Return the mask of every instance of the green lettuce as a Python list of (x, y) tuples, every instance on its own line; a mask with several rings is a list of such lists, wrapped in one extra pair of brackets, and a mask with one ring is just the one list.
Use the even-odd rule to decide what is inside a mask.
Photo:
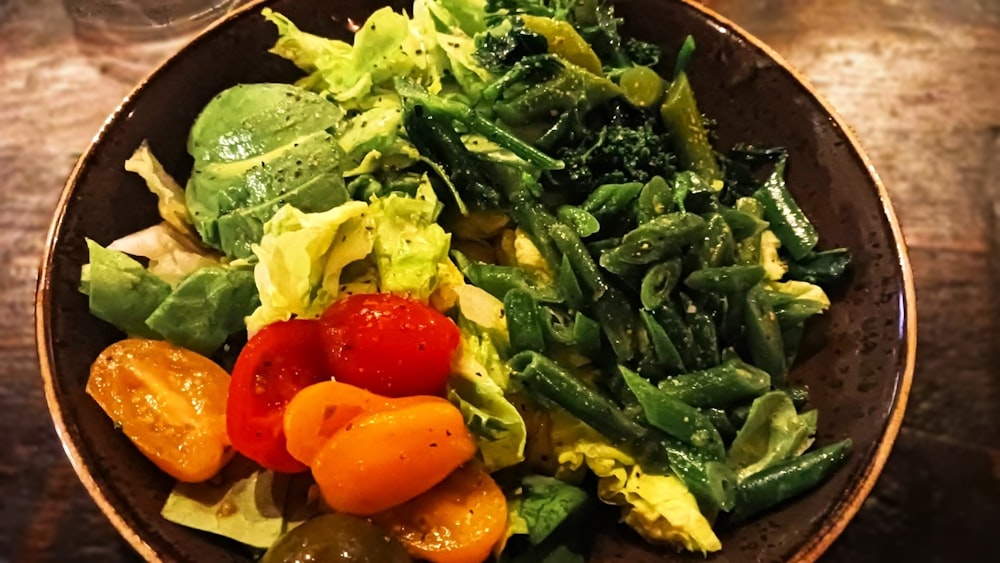
[(295, 317), (316, 318), (337, 298), (340, 292), (342, 270), (347, 266), (368, 256), (373, 247), (369, 206), (362, 202), (351, 201), (320, 213), (305, 213), (291, 206), (282, 207), (264, 226), (261, 242), (252, 249), (258, 260), (254, 273), (261, 304), (245, 321), (251, 335), (267, 324)]
[(156, 225), (128, 235), (114, 241), (108, 245), (108, 249), (123, 252), (132, 256), (140, 256), (148, 259), (148, 272), (174, 286), (190, 274), (203, 267), (221, 265), (218, 255), (201, 245), (191, 236), (177, 229), (170, 223), (165, 221)]
[(773, 391), (754, 399), (747, 419), (732, 443), (727, 455), (726, 464), (736, 472), (737, 480), (741, 481), (754, 474), (773, 465), (801, 454), (811, 445), (817, 424), (817, 414), (815, 410), (798, 414), (789, 395), (782, 391)]
[(529, 475), (522, 478), (522, 494), (510, 504), (519, 519), (523, 521), (531, 543), (536, 546), (546, 539), (567, 517), (586, 503), (588, 496), (583, 489), (555, 478), (539, 475)]
[(199, 269), (184, 279), (146, 319), (146, 325), (159, 335), (180, 346), (208, 356), (221, 346), (230, 335), (244, 329), (244, 320), (259, 304), (258, 292), (255, 286), (253, 272), (247, 268), (211, 266)]
[(164, 221), (182, 233), (190, 234), (193, 232), (192, 223), (185, 202), (184, 190), (165, 170), (152, 153), (146, 140), (143, 141), (130, 158), (125, 161), (124, 168), (128, 171), (138, 174), (145, 182), (149, 190), (157, 197), (159, 213)]
[(90, 260), (81, 273), (81, 291), (88, 295), (90, 312), (97, 317), (115, 326), (130, 336), (155, 338), (159, 335), (146, 324), (146, 320), (160, 305), (172, 291), (170, 285), (149, 272), (138, 262), (122, 252), (106, 249), (91, 239), (86, 239)]
[(308, 480), (298, 479), (294, 476), (264, 470), (244, 458), (237, 457), (224, 468), (216, 478), (202, 483), (176, 483), (160, 513), (167, 521), (229, 538), (250, 546), (265, 549), (274, 544), (280, 537), (310, 516), (315, 509), (308, 502)]
[(381, 291), (407, 296), (426, 303), (438, 284), (439, 265), (446, 261), (450, 245), (450, 237), (436, 221), (442, 207), (425, 175), (414, 198), (394, 193), (372, 200), (370, 213), (375, 225), (374, 254), (379, 273)]
[(510, 380), (509, 367), (501, 358), (496, 345), (487, 330), (461, 316), (459, 323), (461, 338), (459, 351), (454, 362), (447, 392), (449, 400), (459, 408), (477, 443), (479, 454), (488, 470), (493, 471), (518, 464), (523, 461), (527, 435), (525, 423), (519, 411), (504, 395)]
[(613, 446), (599, 433), (560, 409), (551, 411), (551, 438), (554, 452), (560, 464), (559, 474), (566, 478), (581, 478), (581, 471), (588, 469), (598, 477), (598, 495), (604, 502), (622, 507), (623, 521), (650, 542), (684, 547), (690, 551), (713, 552), (721, 549), (721, 544), (708, 521), (701, 512), (694, 497), (677, 477), (665, 475), (652, 475), (643, 470), (630, 455)]
[(348, 200), (348, 196), (342, 175), (343, 153), (333, 133), (342, 120), (343, 111), (325, 98), (294, 86), (283, 84), (244, 84), (226, 90), (215, 97), (201, 112), (190, 132), (187, 149), (194, 158), (194, 166), (186, 191), (186, 203), (197, 231), (206, 243), (235, 258), (248, 258), (251, 254), (251, 246), (261, 239), (264, 224), (284, 205), (289, 204), (305, 212), (325, 211)]

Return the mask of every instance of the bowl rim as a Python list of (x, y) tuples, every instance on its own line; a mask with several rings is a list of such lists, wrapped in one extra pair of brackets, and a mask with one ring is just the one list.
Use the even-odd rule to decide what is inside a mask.
[[(678, 2), (703, 15), (708, 21), (745, 41), (769, 58), (792, 77), (829, 117), (832, 125), (842, 130), (854, 153), (864, 166), (877, 191), (882, 210), (890, 228), (903, 282), (902, 302), (905, 326), (905, 361), (902, 375), (897, 384), (890, 412), (876, 450), (854, 485), (825, 516), (821, 528), (789, 559), (790, 563), (815, 562), (836, 540), (859, 510), (873, 488), (887, 461), (902, 424), (915, 367), (917, 336), (917, 317), (915, 284), (905, 239), (887, 190), (855, 132), (809, 81), (780, 54), (736, 23), (694, 0), (659, 0)], [(53, 361), (55, 352), (47, 319), (51, 309), (51, 272), (59, 233), (80, 174), (91, 159), (97, 145), (138, 94), (176, 59), (217, 29), (274, 0), (253, 0), (229, 12), (197, 34), (154, 68), (126, 95), (104, 122), (74, 166), (64, 185), (48, 232), (35, 290), (35, 337), (45, 398), (56, 432), (72, 467), (92, 499), (121, 536), (149, 563), (159, 563), (164, 561), (152, 546), (122, 518), (98, 485), (69, 434), (55, 389)]]

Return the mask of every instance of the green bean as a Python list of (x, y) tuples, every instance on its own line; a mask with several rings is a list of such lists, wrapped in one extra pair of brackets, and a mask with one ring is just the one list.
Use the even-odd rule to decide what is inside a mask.
[(692, 406), (701, 408), (716, 407), (725, 408), (751, 400), (767, 392), (770, 388), (771, 379), (768, 373), (737, 359), (732, 359), (722, 364), (705, 370), (678, 375), (661, 381), (658, 386), (667, 395)]
[(663, 328), (677, 349), (683, 361), (684, 365), (690, 367), (694, 365), (696, 361), (697, 350), (692, 333), (680, 314), (676, 312), (672, 305), (666, 304), (653, 311), (654, 317)]
[(570, 319), (568, 313), (560, 308), (559, 309), (549, 306), (539, 306), (538, 311), (546, 341), (551, 344), (575, 345), (574, 330), (574, 323)]
[(573, 337), (578, 351), (585, 356), (589, 358), (597, 358), (601, 357), (601, 331), (600, 326), (597, 322), (577, 310), (575, 317), (573, 328)]
[(556, 276), (556, 283), (559, 291), (565, 299), (565, 302), (570, 308), (578, 310), (584, 306), (584, 297), (582, 289), (567, 256), (563, 255), (559, 269)]
[(654, 385), (631, 370), (623, 366), (618, 366), (626, 384), (641, 404), (648, 423), (675, 438), (700, 450), (712, 460), (722, 460), (725, 455), (725, 449), (720, 435), (708, 419), (695, 408), (671, 397), (657, 389)]
[(756, 199), (752, 197), (739, 197), (735, 203), (735, 210), (744, 213), (748, 214), (758, 219), (763, 219), (764, 215), (764, 209), (761, 203)]
[(554, 287), (541, 283), (519, 267), (513, 266), (502, 266), (471, 261), (458, 251), (453, 251), (452, 255), (460, 271), (474, 284), (502, 301), (511, 289), (519, 289), (527, 293), (535, 300), (547, 303), (558, 303), (564, 300)]
[(513, 356), (509, 362), (514, 371), (513, 376), (521, 382), (530, 395), (541, 397), (558, 405), (617, 445), (627, 445), (630, 450), (647, 439), (647, 431), (643, 426), (625, 416), (619, 408), (608, 398), (587, 386), (556, 363), (542, 355), (531, 351), (524, 351)]
[[(760, 264), (760, 255), (761, 233), (756, 233), (740, 240), (737, 244), (736, 255), (736, 263), (748, 265)], [(735, 207), (737, 211), (750, 215), (759, 219), (763, 217), (764, 211), (763, 207), (757, 199), (750, 197), (741, 197), (736, 200)]]
[(616, 356), (620, 362), (627, 362), (635, 356), (635, 345), (634, 336), (636, 329), (635, 309), (624, 294), (619, 290), (610, 286), (609, 289), (594, 302), (592, 312), (601, 326)]
[(848, 457), (852, 446), (850, 438), (838, 442), (780, 463), (747, 477), (737, 488), (737, 502), (732, 514), (732, 520), (736, 522), (744, 520), (790, 499), (813, 489), (832, 475)]
[(675, 149), (682, 167), (686, 170), (693, 170), (710, 182), (722, 180), (722, 175), (702, 121), (702, 115), (697, 106), (694, 95), (685, 72), (680, 72), (670, 85), (667, 91), (665, 100), (660, 109), (661, 118), (675, 144)]
[(634, 265), (644, 265), (659, 261), (667, 257), (678, 255), (684, 247), (702, 239), (707, 227), (705, 220), (696, 215), (688, 213), (673, 213), (657, 217), (631, 231), (624, 236), (620, 245), (607, 253), (603, 253), (601, 259), (602, 265), (605, 265), (606, 257), (608, 262), (616, 261)]
[(676, 286), (682, 273), (682, 262), (678, 257), (654, 265), (648, 269), (641, 281), (640, 294), (640, 300), (644, 308), (654, 310), (669, 301), (671, 293)]
[[(674, 176), (672, 189), (674, 205), (682, 212), (691, 212), (700, 207), (714, 207), (706, 204), (706, 202), (710, 202), (715, 199), (717, 190), (711, 183), (695, 172), (691, 171), (681, 171)], [(698, 205), (699, 201), (703, 205)]]
[(646, 223), (652, 219), (670, 212), (674, 210), (673, 191), (670, 185), (661, 176), (655, 176), (643, 187), (639, 195), (637, 206), (637, 221), (640, 225)]
[(600, 224), (597, 218), (589, 212), (576, 206), (568, 205), (562, 205), (557, 210), (557, 216), (560, 221), (568, 225), (582, 238), (590, 236), (598, 232), (600, 228)]
[(549, 233), (549, 228), (558, 221), (541, 207), (526, 190), (523, 179), (518, 180), (504, 182), (507, 197), (511, 205), (511, 213), (516, 223), (525, 230), (539, 251), (549, 264), (555, 264), (559, 262), (560, 255)]
[(735, 506), (736, 496), (736, 482), (734, 473), (721, 462), (705, 459), (703, 454), (692, 448), (678, 442), (661, 441), (660, 445), (666, 453), (670, 469), (685, 485), (695, 497), (702, 512), (710, 517), (720, 510), (729, 511)]
[(735, 261), (735, 243), (732, 232), (721, 214), (715, 213), (708, 218), (704, 244), (700, 247), (699, 256), (702, 267), (716, 267), (732, 265)]
[(591, 299), (597, 300), (611, 288), (604, 279), (589, 252), (575, 232), (567, 225), (554, 220), (549, 226), (548, 233), (551, 239), (559, 250), (567, 258), (578, 278), (589, 290), (591, 294)]
[(688, 366), (694, 369), (706, 369), (719, 363), (719, 351), (717, 334), (714, 322), (710, 316), (684, 294), (680, 293), (681, 304), (687, 324), (690, 329), (696, 352), (692, 362)]
[(781, 331), (777, 318), (767, 298), (762, 286), (758, 284), (746, 292), (745, 298), (744, 319), (747, 343), (754, 365), (769, 373), (775, 387), (783, 386), (786, 366)]
[(686, 369), (680, 354), (664, 329), (655, 319), (652, 314), (645, 310), (640, 310), (640, 316), (647, 333), (658, 364), (663, 366), (664, 369), (672, 373), (683, 373)]
[(643, 187), (643, 183), (633, 182), (631, 183), (601, 185), (592, 192), (581, 205), (581, 208), (599, 219), (611, 215), (623, 213), (638, 196)]
[(729, 418), (733, 425), (738, 428), (742, 428), (749, 416), (750, 410), (750, 404), (745, 404), (732, 408), (729, 412)]
[(818, 242), (818, 233), (785, 186), (784, 174), (787, 159), (783, 157), (776, 164), (773, 172), (764, 184), (753, 196), (763, 204), (765, 216), (772, 230), (792, 257), (798, 260), (808, 255)]
[(694, 271), (684, 281), (685, 285), (693, 289), (706, 292), (725, 293), (742, 292), (758, 284), (764, 277), (765, 272), (763, 267), (759, 265), (736, 265), (732, 266), (709, 267)]
[(506, 295), (503, 301), (512, 352), (527, 351), (541, 352), (545, 350), (545, 337), (543, 324), (537, 303), (528, 292), (520, 289), (511, 289)]
[(725, 411), (720, 408), (711, 407), (702, 410), (702, 414), (707, 417), (719, 433), (725, 443), (730, 443), (735, 437), (738, 431), (733, 425)]

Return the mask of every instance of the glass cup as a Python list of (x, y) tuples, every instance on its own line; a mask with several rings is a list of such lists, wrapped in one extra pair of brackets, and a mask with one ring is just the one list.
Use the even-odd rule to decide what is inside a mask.
[(242, 0), (64, 0), (64, 5), (74, 24), (77, 37), (88, 41), (116, 43), (158, 41), (194, 32), (206, 26), (244, 1)]

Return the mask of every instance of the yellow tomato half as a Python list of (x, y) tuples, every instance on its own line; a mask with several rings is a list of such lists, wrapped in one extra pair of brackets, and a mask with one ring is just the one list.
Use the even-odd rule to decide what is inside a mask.
[(104, 350), (92, 364), (86, 390), (138, 448), (145, 455), (166, 473), (181, 481), (190, 482), (204, 481), (214, 476), (233, 455), (226, 429), (226, 404), (230, 377), (225, 370), (204, 356), (166, 342), (141, 339), (127, 339), (113, 344)]

